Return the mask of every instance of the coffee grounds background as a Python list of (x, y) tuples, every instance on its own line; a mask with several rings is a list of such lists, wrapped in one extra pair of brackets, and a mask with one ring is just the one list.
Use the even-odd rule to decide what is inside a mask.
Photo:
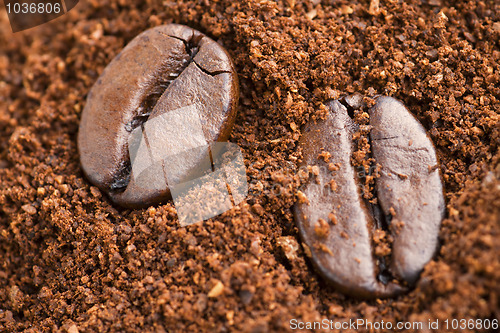
[[(385, 322), (500, 318), (500, 149), (500, 4), (496, 1), (380, 1), (294, 1), (171, 1), (82, 0), (76, 8), (59, 19), (23, 32), (12, 34), (4, 8), (0, 12), (0, 331), (109, 332), (286, 332), (291, 318), (305, 321), (362, 319)], [(185, 228), (179, 227), (173, 203), (136, 211), (120, 210), (112, 206), (103, 194), (84, 179), (79, 164), (76, 136), (87, 93), (110, 60), (135, 36), (150, 27), (173, 22), (186, 24), (217, 40), (233, 57), (240, 80), (241, 93), (239, 112), (230, 140), (243, 148), (250, 189), (247, 200), (219, 217)], [(445, 188), (447, 211), (440, 233), (440, 250), (424, 270), (415, 288), (405, 295), (393, 299), (366, 301), (353, 299), (336, 292), (315, 273), (300, 243), (291, 212), (300, 182), (296, 169), (302, 154), (296, 147), (304, 124), (325, 115), (324, 102), (348, 93), (383, 94), (400, 99), (425, 126), (436, 146)]]

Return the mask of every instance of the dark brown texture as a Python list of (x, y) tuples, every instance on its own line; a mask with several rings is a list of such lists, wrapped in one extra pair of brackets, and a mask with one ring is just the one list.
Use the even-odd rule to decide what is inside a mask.
[[(295, 219), (302, 238), (310, 250), (314, 264), (323, 275), (341, 291), (360, 297), (384, 297), (393, 296), (405, 290), (408, 283), (413, 284), (436, 250), (440, 223), (444, 213), (444, 201), (435, 150), (423, 127), (399, 101), (389, 97), (379, 97), (367, 113), (363, 110), (360, 96), (352, 96), (327, 103), (328, 113), (325, 119), (307, 126), (299, 143), (304, 156), (303, 165), (311, 174), (301, 188), (295, 210)], [(363, 128), (371, 134), (365, 152), (373, 156), (367, 164), (356, 165), (351, 163), (356, 152), (354, 141), (362, 141), (361, 133)], [(377, 255), (372, 245), (372, 240), (385, 234), (387, 230), (394, 243), (392, 254)], [(374, 199), (366, 200), (369, 196), (363, 194), (360, 182), (370, 177), (375, 180)], [(363, 118), (369, 118), (370, 127), (354, 122), (354, 111)]]
[[(201, 129), (208, 143), (226, 140), (233, 126), (238, 98), (238, 83), (234, 67), (226, 51), (214, 41), (197, 31), (183, 25), (169, 24), (145, 31), (135, 38), (111, 61), (90, 91), (82, 115), (78, 139), (78, 144), (83, 172), (91, 182), (109, 195), (113, 202), (126, 207), (145, 207), (169, 198), (170, 192), (160, 165), (150, 167), (142, 177), (150, 178), (160, 186), (143, 186), (139, 175), (133, 175), (132, 163), (139, 163), (143, 161), (132, 161), (129, 144), (136, 128), (145, 134), (149, 151), (177, 151), (179, 146)], [(194, 128), (191, 123), (165, 124), (164, 129), (145, 131), (146, 122), (166, 114), (194, 104), (199, 113), (202, 129)], [(176, 163), (181, 168), (175, 173), (179, 182), (188, 177), (190, 170), (202, 161), (205, 154), (197, 150), (191, 153), (177, 156)], [(175, 126), (180, 135), (174, 140), (168, 141), (168, 126)]]
[[(193, 0), (167, 1), (83, 0), (66, 15), (32, 30), (12, 34), (4, 13), (0, 17), (0, 332), (65, 331), (76, 327), (81, 332), (301, 332), (288, 328), (291, 317), (303, 321), (330, 319), (334, 320), (423, 321), (451, 318), (497, 318), (500, 312), (500, 225), (500, 129), (500, 8), (497, 1), (383, 1), (370, 12), (370, 1), (203, 1)], [(231, 55), (240, 80), (240, 107), (229, 140), (243, 148), (250, 190), (247, 200), (221, 216), (186, 228), (180, 227), (171, 201), (150, 209), (118, 212), (95, 186), (90, 185), (81, 172), (77, 147), (77, 132), (86, 95), (106, 66), (135, 36), (149, 28), (173, 22), (192, 26), (220, 43)], [(394, 299), (363, 301), (352, 299), (329, 287), (310, 267), (294, 225), (292, 210), (300, 184), (296, 167), (302, 156), (296, 147), (304, 124), (325, 116), (323, 101), (356, 92), (366, 96), (387, 95), (401, 100), (429, 132), (440, 160), (447, 210), (439, 236), (441, 245), (438, 253), (425, 268), (414, 289)]]

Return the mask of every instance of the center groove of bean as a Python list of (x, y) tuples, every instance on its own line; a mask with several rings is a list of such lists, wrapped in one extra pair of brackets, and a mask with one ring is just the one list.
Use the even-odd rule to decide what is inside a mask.
[[(164, 73), (157, 76), (158, 80), (152, 84), (150, 93), (144, 98), (136, 112), (136, 116), (129, 122), (125, 126), (126, 130), (131, 133), (135, 129), (144, 125), (148, 120), (157, 102), (175, 79), (193, 62), (203, 71), (210, 75), (200, 66), (194, 62), (194, 58), (199, 50), (198, 44), (204, 36), (195, 36), (194, 33), (188, 41), (172, 35), (165, 36), (179, 40), (184, 44), (186, 53), (190, 58), (182, 60), (181, 66), (174, 72), (164, 69), (159, 70)], [(110, 185), (110, 190), (117, 193), (122, 192), (126, 189), (130, 181), (131, 164), (129, 155), (122, 164), (115, 176), (113, 181)]]
[[(374, 225), (372, 231), (378, 230), (382, 230), (387, 233), (390, 233), (390, 227), (392, 219), (392, 215), (385, 215), (381, 207), (377, 201), (370, 200), (367, 198), (365, 193), (363, 193), (363, 201), (369, 214), (373, 219)], [(378, 280), (385, 285), (395, 278), (388, 268), (387, 258), (375, 254), (376, 244), (372, 236), (372, 244), (373, 254), (379, 264), (376, 266), (378, 270), (377, 275)], [(338, 100), (342, 105), (346, 107), (349, 117), (354, 120), (355, 116), (355, 111), (365, 106), (361, 105), (352, 105), (345, 99), (349, 97), (345, 97)], [(372, 176), (372, 171), (376, 165), (376, 161), (374, 160), (369, 163), (369, 169), (368, 173), (364, 172), (357, 172), (357, 181), (361, 184), (366, 184), (367, 176)], [(373, 160), (372, 144), (371, 137), (368, 135), (367, 137), (370, 149), (367, 155), (368, 160)], [(375, 194), (372, 197), (376, 198), (375, 187), (378, 179), (374, 177), (372, 186), (368, 187), (369, 192)], [(359, 139), (355, 139), (353, 143), (358, 144)], [(390, 247), (392, 253), (392, 243)], [(359, 166), (361, 169), (363, 166)]]

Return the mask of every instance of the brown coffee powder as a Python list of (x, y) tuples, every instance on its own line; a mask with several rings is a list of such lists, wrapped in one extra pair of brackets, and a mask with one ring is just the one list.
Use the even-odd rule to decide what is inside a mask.
[[(0, 331), (111, 332), (290, 332), (290, 321), (351, 320), (361, 319), (383, 322), (467, 319), (499, 319), (500, 265), (500, 148), (500, 6), (497, 1), (295, 1), (123, 1), (82, 0), (70, 13), (37, 28), (12, 34), (4, 8), (0, 13)], [(239, 111), (230, 141), (240, 146), (245, 154), (250, 193), (245, 203), (207, 222), (180, 228), (172, 202), (143, 210), (119, 211), (82, 176), (75, 140), (86, 95), (107, 64), (132, 38), (150, 27), (173, 22), (188, 25), (218, 41), (232, 56), (239, 76), (241, 92)], [(426, 128), (434, 142), (441, 165), (447, 209), (440, 232), (440, 250), (424, 270), (415, 288), (405, 295), (387, 300), (361, 301), (347, 297), (328, 286), (311, 267), (307, 248), (300, 245), (292, 210), (302, 180), (297, 166), (302, 157), (297, 145), (305, 123), (325, 116), (325, 101), (356, 92), (366, 96), (387, 95), (401, 100)], [(482, 331), (475, 328), (456, 331)]]

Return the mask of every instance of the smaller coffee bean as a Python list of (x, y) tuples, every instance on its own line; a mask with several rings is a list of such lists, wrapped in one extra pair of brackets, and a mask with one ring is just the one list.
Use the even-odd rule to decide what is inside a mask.
[(132, 40), (107, 66), (89, 93), (82, 116), (78, 138), (78, 144), (83, 172), (89, 180), (107, 194), (113, 202), (127, 208), (138, 208), (161, 202), (170, 197), (169, 182), (180, 183), (199, 175), (198, 170), (205, 169), (210, 163), (208, 156), (209, 145), (216, 141), (225, 141), (229, 137), (234, 121), (239, 92), (236, 72), (228, 53), (217, 43), (200, 32), (182, 25), (170, 24), (147, 30)]
[(433, 256), (437, 248), (439, 227), (444, 214), (444, 198), (435, 150), (423, 127), (401, 102), (389, 97), (378, 97), (375, 105), (365, 112), (362, 96), (349, 96), (341, 100), (330, 101), (327, 105), (329, 111), (325, 119), (307, 126), (300, 141), (303, 157), (303, 165), (312, 166), (317, 170), (306, 182), (299, 192), (302, 197), (295, 205), (295, 220), (303, 241), (311, 251), (312, 263), (325, 278), (342, 292), (360, 297), (389, 297), (403, 292), (415, 283), (424, 266)]

